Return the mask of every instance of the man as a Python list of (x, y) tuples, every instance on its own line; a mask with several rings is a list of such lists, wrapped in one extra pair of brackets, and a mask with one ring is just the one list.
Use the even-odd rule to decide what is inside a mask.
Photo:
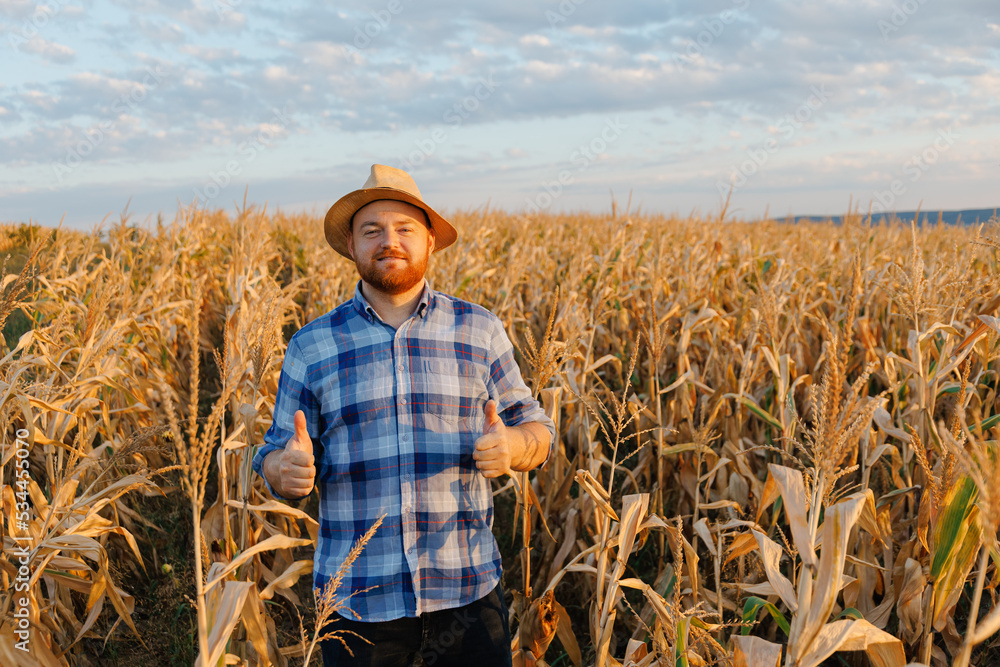
[(491, 478), (544, 465), (550, 456), (556, 430), (523, 382), (501, 320), (482, 307), (433, 290), (424, 277), (429, 255), (455, 243), (457, 230), (424, 202), (409, 173), (375, 164), (365, 185), (334, 203), (325, 219), (326, 239), (337, 252), (354, 261), (360, 276), (353, 298), (301, 328), (290, 340), (284, 359), (271, 427), (251, 464), (276, 499), (293, 500), (307, 496), (318, 480), (320, 529), (314, 564), (314, 586), (323, 589), (357, 540), (384, 512), (388, 515), (341, 582), (340, 595), (350, 594), (346, 615), (327, 630), (349, 629), (373, 643), (344, 632), (352, 657), (337, 639), (322, 644), (325, 665), (477, 665), (511, 665), (509, 615), (503, 596), (501, 559), (494, 535)]

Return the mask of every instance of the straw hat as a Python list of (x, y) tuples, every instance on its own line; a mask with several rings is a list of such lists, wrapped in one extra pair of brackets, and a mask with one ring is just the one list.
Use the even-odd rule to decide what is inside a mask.
[(397, 200), (417, 206), (425, 211), (435, 235), (435, 252), (453, 244), (457, 237), (457, 232), (451, 224), (425, 203), (412, 177), (405, 171), (384, 165), (374, 164), (371, 168), (371, 173), (361, 189), (353, 191), (339, 199), (329, 210), (325, 218), (325, 235), (330, 246), (345, 258), (352, 259), (347, 246), (347, 241), (351, 231), (351, 221), (354, 214), (362, 207), (376, 200)]

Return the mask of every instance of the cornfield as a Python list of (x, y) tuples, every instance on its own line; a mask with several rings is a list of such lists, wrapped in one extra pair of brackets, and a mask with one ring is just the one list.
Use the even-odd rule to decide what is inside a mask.
[[(627, 214), (518, 216), (488, 209), (454, 214), (459, 242), (431, 259), (428, 277), (435, 289), (484, 305), (504, 320), (526, 382), (558, 426), (555, 456), (544, 469), (493, 480), (497, 538), (502, 549), (516, 665), (597, 666), (997, 664), (1000, 654), (991, 641), (1000, 626), (1000, 458), (997, 444), (1000, 425), (1000, 232), (993, 226), (871, 225), (863, 214), (835, 223), (784, 224)], [(123, 219), (103, 234), (7, 225), (0, 235), (6, 254), (0, 311), (5, 340), (0, 355), (3, 537), (0, 660), (3, 665), (197, 664), (294, 665), (320, 662), (318, 641), (338, 629), (332, 615), (349, 591), (312, 589), (312, 553), (318, 533), (316, 494), (291, 505), (271, 498), (249, 463), (270, 423), (284, 347), (296, 329), (352, 297), (357, 271), (326, 245), (319, 219), (244, 206), (235, 215), (190, 209), (148, 230)]]

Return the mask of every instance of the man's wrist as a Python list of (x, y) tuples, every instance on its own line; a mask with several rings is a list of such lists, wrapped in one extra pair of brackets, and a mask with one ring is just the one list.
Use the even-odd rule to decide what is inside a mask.
[[(510, 444), (511, 456), (511, 470), (516, 471), (528, 471), (536, 468), (544, 462), (548, 453), (549, 439), (548, 429), (536, 422), (529, 422), (516, 426), (508, 427), (508, 440)], [(544, 430), (544, 437), (541, 435)]]
[(263, 461), (261, 468), (265, 478), (275, 492), (282, 497), (287, 497), (284, 491), (280, 484), (280, 475), (277, 468), (280, 464), (280, 458), (283, 450), (277, 449), (268, 454)]

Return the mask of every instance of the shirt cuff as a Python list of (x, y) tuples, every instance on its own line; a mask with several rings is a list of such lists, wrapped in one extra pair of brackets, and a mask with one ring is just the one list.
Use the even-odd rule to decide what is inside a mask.
[(544, 469), (554, 455), (556, 447), (556, 437), (554, 424), (549, 418), (548, 423), (542, 422), (547, 428), (550, 434), (550, 440), (547, 454), (545, 460), (535, 469), (540, 470)]

